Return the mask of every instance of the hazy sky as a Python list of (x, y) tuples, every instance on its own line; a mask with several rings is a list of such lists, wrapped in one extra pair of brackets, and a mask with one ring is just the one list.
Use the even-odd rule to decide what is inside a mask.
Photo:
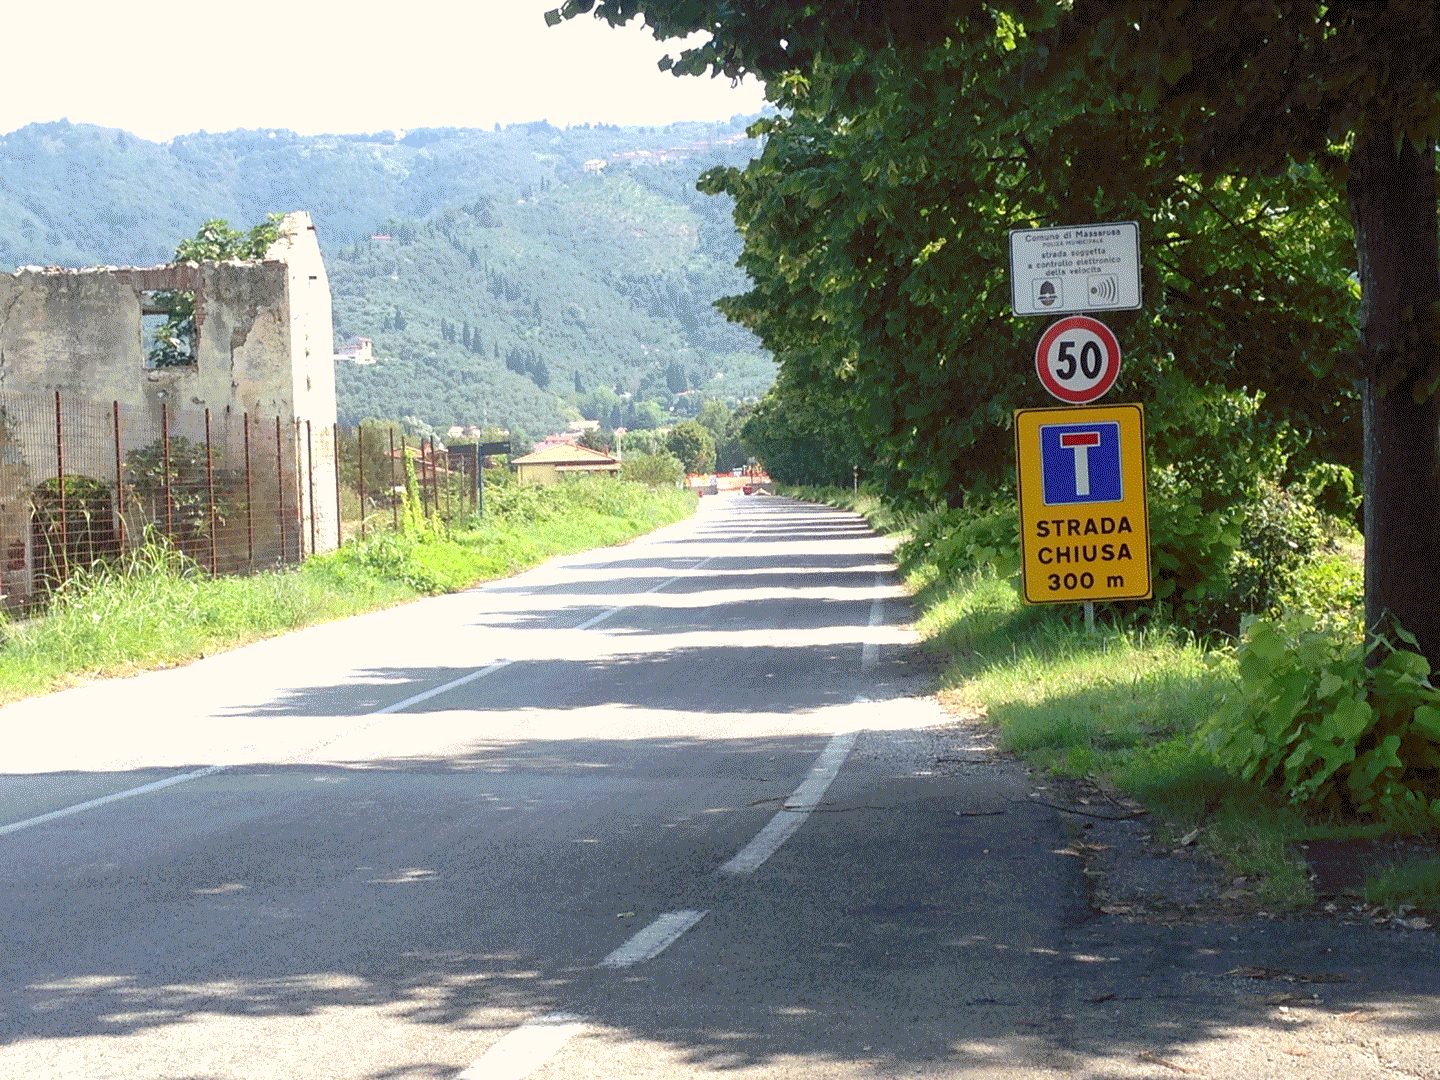
[(636, 23), (617, 29), (586, 15), (549, 29), (542, 15), (561, 0), (419, 0), (383, 4), (370, 0), (247, 0), (246, 4), (164, 0), (135, 6), (108, 0), (75, 0), (67, 4), (13, 4), (6, 15), (5, 93), (0, 96), (0, 134), (33, 122), (60, 119), (120, 128), (156, 142), (199, 130), (217, 132), (240, 128), (287, 128), (303, 134), (363, 132), (433, 126), (480, 126), (545, 119), (559, 127), (593, 121), (627, 125), (720, 119), (761, 110), (764, 88), (751, 79), (733, 89), (727, 80), (675, 76), (657, 71), (656, 61), (667, 52), (678, 56), (678, 43), (661, 45)]

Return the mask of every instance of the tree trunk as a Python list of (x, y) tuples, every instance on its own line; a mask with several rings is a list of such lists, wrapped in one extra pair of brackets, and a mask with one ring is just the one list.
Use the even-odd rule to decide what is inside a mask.
[(1435, 339), (1430, 332), (1433, 306), (1440, 298), (1440, 266), (1437, 262), (1437, 191), (1433, 151), (1417, 149), (1407, 141), (1397, 153), (1393, 134), (1383, 129), (1366, 137), (1354, 150), (1350, 164), (1349, 190), (1361, 279), (1361, 382), (1364, 428), (1365, 618), (1369, 630), (1384, 629), (1394, 621), (1415, 636), (1434, 670), (1440, 671), (1440, 402), (1433, 393), (1417, 403), (1415, 390), (1432, 360)]

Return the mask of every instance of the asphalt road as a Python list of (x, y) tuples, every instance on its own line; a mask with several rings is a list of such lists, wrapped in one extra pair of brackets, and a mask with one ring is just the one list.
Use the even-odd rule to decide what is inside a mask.
[(90, 686), (0, 710), (6, 748), (0, 783), (0, 1077), (50, 1078), (578, 1078), (726, 1075), (748, 1078), (1168, 1076), (1240, 1024), (1222, 971), (1167, 998), (1178, 958), (1222, 960), (1209, 938), (1156, 954), (1153, 938), (1091, 917), (1086, 880), (1073, 849), (1081, 820), (1037, 803), (1027, 776), (966, 734), (946, 731), (913, 666), (907, 612), (883, 542), (852, 515), (767, 497), (705, 499), (698, 517), (628, 546), (564, 559), (505, 582), (311, 630), (165, 672)]

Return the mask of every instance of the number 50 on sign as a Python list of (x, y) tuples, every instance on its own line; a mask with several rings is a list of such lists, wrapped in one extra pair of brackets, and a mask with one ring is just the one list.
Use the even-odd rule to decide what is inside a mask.
[(1104, 323), (1088, 316), (1074, 315), (1059, 320), (1047, 328), (1037, 345), (1035, 366), (1042, 383), (1053, 397), (1068, 404), (1079, 405), (1096, 401), (1111, 389), (1117, 379), (1120, 367), (1120, 350), (1116, 337)]

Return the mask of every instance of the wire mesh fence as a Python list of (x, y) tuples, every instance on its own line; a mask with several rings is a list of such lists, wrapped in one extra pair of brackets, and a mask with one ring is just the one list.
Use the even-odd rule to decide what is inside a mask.
[(292, 564), (373, 529), (399, 528), (409, 460), (420, 512), (450, 518), (475, 508), (475, 451), (448, 452), (431, 438), (414, 445), (390, 429), (318, 425), (306, 419), (174, 407), (164, 400), (140, 409), (58, 392), (43, 394), (0, 392), (0, 585), (6, 606), (26, 607), (81, 568), (114, 559), (151, 538), (163, 538), (211, 575), (241, 574)]

